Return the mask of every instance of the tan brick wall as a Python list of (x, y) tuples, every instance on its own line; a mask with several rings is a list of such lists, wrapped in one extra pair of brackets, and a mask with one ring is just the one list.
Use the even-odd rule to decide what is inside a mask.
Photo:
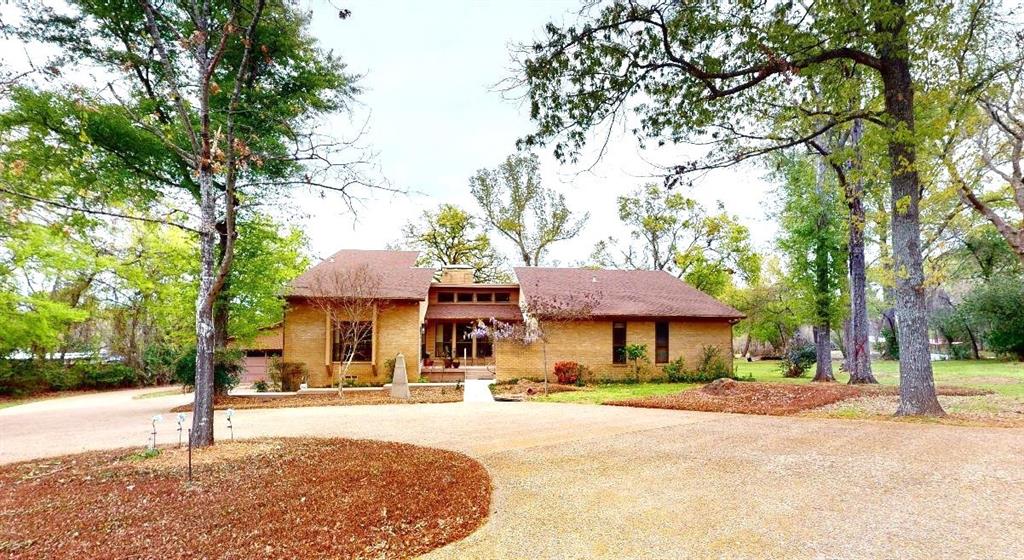
[[(402, 352), (406, 358), (407, 370), (411, 381), (419, 377), (420, 317), (420, 302), (394, 302), (383, 306), (377, 314), (373, 344), (374, 362), (352, 363), (346, 375), (356, 376), (359, 383), (380, 383), (389, 382), (384, 371), (384, 361)], [(309, 386), (314, 387), (325, 387), (336, 383), (337, 368), (333, 374), (329, 368), (330, 353), (329, 338), (325, 313), (305, 302), (292, 301), (285, 311), (283, 361), (305, 363), (309, 371)], [(334, 364), (330, 367), (339, 368), (341, 364)]]
[(373, 382), (391, 382), (384, 369), (384, 362), (400, 353), (404, 354), (409, 380), (414, 381), (419, 378), (420, 356), (420, 306), (418, 302), (402, 302), (383, 307), (378, 314), (376, 334), (375, 359), (379, 373)]
[[(554, 363), (558, 361), (574, 361), (589, 367), (598, 379), (620, 379), (632, 374), (630, 365), (613, 364), (612, 359), (612, 321), (579, 321), (548, 326), (547, 368), (550, 375)], [(728, 365), (732, 365), (731, 341), (732, 337), (731, 325), (723, 321), (671, 321), (669, 328), (669, 354), (671, 360), (682, 355), (688, 369), (694, 366), (704, 345), (719, 346)], [(539, 342), (526, 346), (500, 340), (495, 349), (497, 379), (543, 378), (544, 364), (543, 345)], [(627, 321), (627, 344), (648, 344), (648, 355), (653, 363), (655, 348), (655, 321)], [(662, 375), (661, 364), (650, 364), (641, 375), (645, 378)]]

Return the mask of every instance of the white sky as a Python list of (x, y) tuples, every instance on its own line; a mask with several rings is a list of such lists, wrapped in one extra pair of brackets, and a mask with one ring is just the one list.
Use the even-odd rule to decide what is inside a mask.
[[(343, 5), (353, 11), (350, 20), (339, 20), (334, 9), (319, 3), (314, 6), (313, 32), (325, 48), (340, 54), (354, 72), (362, 74), (360, 106), (351, 120), (360, 123), (369, 115), (368, 144), (378, 153), (381, 172), (397, 187), (415, 194), (405, 195), (377, 194), (363, 203), (354, 217), (335, 195), (323, 198), (310, 192), (297, 195), (293, 202), (300, 210), (299, 222), (310, 238), (312, 256), (322, 258), (341, 248), (380, 248), (399, 239), (401, 225), (443, 202), (454, 203), (475, 212), (479, 210), (469, 192), (469, 178), (477, 169), (495, 167), (515, 150), (515, 140), (532, 130), (527, 107), (503, 98), (493, 86), (510, 74), (509, 44), (534, 40), (548, 21), (572, 21), (580, 0), (457, 1), (350, 0)], [(548, 150), (540, 153), (545, 183), (564, 193), (572, 210), (591, 212), (590, 220), (578, 238), (555, 244), (545, 264), (571, 265), (588, 259), (595, 242), (610, 235), (626, 237), (617, 220), (615, 198), (645, 183), (652, 169), (648, 162), (673, 163), (663, 155), (640, 151), (631, 135), (613, 138), (608, 155), (592, 170), (581, 174), (581, 167), (558, 165)], [(766, 217), (770, 187), (761, 179), (763, 172), (757, 167), (715, 172), (698, 181), (688, 194), (710, 207), (720, 200), (749, 227), (759, 248), (770, 244), (776, 226)], [(339, 117), (328, 124), (335, 134), (343, 135), (355, 128), (349, 118)], [(492, 234), (493, 238), (515, 264), (514, 251)]]

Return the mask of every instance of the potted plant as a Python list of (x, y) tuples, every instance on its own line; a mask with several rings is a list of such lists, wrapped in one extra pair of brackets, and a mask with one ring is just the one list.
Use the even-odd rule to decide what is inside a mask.
[(461, 362), (457, 359), (452, 362), (452, 367), (456, 369), (460, 367)]
[(453, 361), (449, 353), (445, 352), (443, 358), (444, 356), (444, 367), (447, 368), (451, 368), (453, 365)]
[(433, 361), (430, 354), (428, 353), (424, 353), (423, 364), (425, 367), (429, 367), (433, 365)]

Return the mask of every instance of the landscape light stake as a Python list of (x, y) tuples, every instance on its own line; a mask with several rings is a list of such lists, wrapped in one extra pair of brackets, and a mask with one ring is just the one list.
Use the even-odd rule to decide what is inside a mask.
[(177, 413), (177, 423), (178, 427), (177, 429), (179, 436), (178, 448), (182, 447), (182, 442), (183, 422), (185, 421), (185, 417), (184, 413)]
[(233, 427), (232, 418), (234, 413), (233, 409), (229, 408), (226, 412), (226, 415), (231, 436), (231, 441), (233, 441)]
[(192, 428), (189, 428), (188, 433), (188, 482), (190, 486), (192, 482)]
[(151, 449), (156, 450), (156, 438), (157, 434), (156, 427), (156, 423), (162, 420), (161, 415), (156, 415), (151, 418), (152, 430), (151, 434), (152, 440)]

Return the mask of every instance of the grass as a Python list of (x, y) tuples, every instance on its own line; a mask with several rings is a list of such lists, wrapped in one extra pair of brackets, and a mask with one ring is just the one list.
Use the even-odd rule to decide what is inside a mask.
[[(946, 361), (932, 362), (936, 384), (986, 389), (1001, 395), (1024, 400), (1024, 363), (993, 360), (975, 361)], [(599, 404), (609, 401), (641, 397), (669, 395), (698, 386), (698, 384), (678, 383), (643, 383), (635, 384), (609, 383), (587, 388), (579, 391), (552, 394), (545, 397), (537, 397), (536, 400), (548, 402)], [(801, 378), (787, 378), (782, 376), (778, 361), (759, 361), (749, 362), (736, 360), (737, 374), (740, 378), (751, 378), (755, 381), (770, 383), (801, 384), (811, 383), (813, 372)], [(900, 364), (896, 361), (874, 361), (872, 365), (873, 372), (882, 385), (898, 385)], [(839, 363), (834, 363), (838, 381), (845, 383), (849, 377), (839, 371)]]
[(175, 387), (173, 388), (143, 393), (135, 396), (132, 398), (137, 400), (154, 398), (184, 394), (184, 391), (182, 387)]
[[(933, 370), (936, 383), (942, 385), (952, 385), (990, 390), (1000, 395), (1024, 399), (1024, 362), (992, 360), (963, 360), (961, 361), (942, 361), (932, 362)], [(786, 378), (781, 375), (778, 361), (758, 361), (752, 362), (736, 361), (737, 373), (740, 378), (751, 376), (755, 381), (777, 383), (810, 383), (813, 372), (802, 378)], [(899, 377), (899, 361), (873, 361), (872, 370), (881, 385), (898, 385)], [(839, 371), (839, 363), (834, 363), (837, 380), (844, 383), (848, 380), (848, 376)]]

